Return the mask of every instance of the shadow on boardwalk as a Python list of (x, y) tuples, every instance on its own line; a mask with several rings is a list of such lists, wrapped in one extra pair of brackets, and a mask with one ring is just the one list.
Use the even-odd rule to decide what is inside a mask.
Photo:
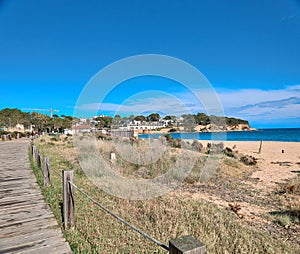
[(28, 156), (28, 140), (19, 140), (10, 142), (0, 142), (0, 253), (72, 253), (68, 243), (64, 239), (60, 229), (49, 207), (45, 201), (36, 182), (35, 177), (30, 167)]

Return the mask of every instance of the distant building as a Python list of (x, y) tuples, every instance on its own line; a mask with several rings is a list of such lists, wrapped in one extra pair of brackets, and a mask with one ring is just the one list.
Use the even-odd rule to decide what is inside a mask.
[(71, 130), (69, 129), (64, 129), (64, 134), (73, 134), (72, 128)]
[(91, 126), (89, 125), (79, 125), (77, 126), (73, 126), (72, 129), (72, 134), (85, 133), (90, 133), (91, 131)]
[(117, 129), (123, 131), (132, 131), (136, 132), (141, 133), (147, 132), (151, 130), (157, 130), (155, 129), (165, 128), (168, 124), (167, 122), (163, 121), (154, 121), (150, 122), (146, 121), (138, 121), (134, 120), (130, 122), (125, 126), (121, 126)]
[(24, 125), (22, 124), (17, 123), (16, 126), (12, 127), (6, 127), (2, 128), (6, 131), (11, 132), (23, 132), (23, 133), (27, 131), (32, 131), (32, 126), (31, 124), (30, 129), (25, 129)]
[(25, 131), (24, 125), (22, 124), (17, 123), (15, 127), (15, 129), (19, 130), (20, 131)]
[(83, 123), (85, 123), (89, 120), (86, 118), (80, 118), (80, 122)]

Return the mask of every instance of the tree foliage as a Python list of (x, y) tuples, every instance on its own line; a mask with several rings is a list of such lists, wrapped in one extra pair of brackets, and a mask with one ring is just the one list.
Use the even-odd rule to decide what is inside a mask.
[(146, 121), (146, 117), (142, 115), (139, 115), (135, 117), (134, 120), (139, 121)]
[(159, 121), (160, 119), (160, 115), (157, 113), (153, 113), (149, 115), (148, 114), (147, 120), (150, 121)]
[(17, 125), (15, 124), (23, 124), (25, 128), (26, 128), (30, 127), (31, 123), (31, 118), (30, 113), (24, 112), (23, 112), (20, 110), (15, 108), (13, 109), (7, 108), (0, 110), (0, 126), (5, 127), (13, 127)]
[(104, 116), (106, 117), (98, 117), (94, 119), (98, 122), (96, 125), (97, 128), (109, 128), (111, 127), (113, 118), (108, 116)]
[[(56, 115), (52, 118), (47, 115), (36, 112), (29, 113), (27, 112), (23, 112), (16, 108), (10, 109), (9, 107), (4, 109), (0, 110), (0, 127), (14, 127), (18, 124), (23, 124), (26, 130), (33, 126), (34, 130), (39, 131), (51, 132), (54, 131), (62, 132), (64, 129), (71, 128), (72, 124), (79, 121), (79, 119), (64, 115), (60, 117)], [(248, 121), (232, 117), (214, 116), (215, 115), (209, 116), (202, 112), (195, 114), (185, 114), (181, 116), (182, 120), (181, 125), (187, 131), (192, 131), (196, 125), (203, 125), (212, 124), (220, 126), (228, 125), (231, 126), (235, 126), (241, 124), (249, 124)], [(146, 117), (142, 115), (125, 117), (121, 118), (121, 116), (116, 114), (114, 118), (107, 116), (100, 116), (94, 119), (96, 122), (95, 127), (100, 128), (111, 128), (113, 120), (119, 125), (126, 125), (129, 120), (156, 122), (160, 120), (160, 115), (157, 113), (152, 113)], [(169, 115), (164, 117), (165, 120), (172, 120), (176, 121), (177, 117)]]
[(57, 116), (56, 118), (52, 118), (47, 115), (36, 112), (29, 113), (27, 112), (23, 112), (18, 109), (12, 109), (7, 108), (0, 110), (0, 126), (7, 127), (14, 127), (18, 124), (23, 124), (25, 129), (30, 129), (31, 126), (35, 131), (45, 132), (49, 132), (56, 131), (61, 132), (67, 128), (71, 128), (73, 120), (73, 117), (69, 116), (65, 116), (61, 118)]

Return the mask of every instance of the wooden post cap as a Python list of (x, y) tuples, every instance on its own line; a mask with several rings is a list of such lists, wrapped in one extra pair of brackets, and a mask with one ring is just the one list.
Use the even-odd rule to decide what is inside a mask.
[(185, 236), (169, 241), (169, 253), (174, 254), (204, 254), (206, 253), (206, 249), (204, 244), (200, 242), (192, 236), (190, 235), (186, 236)]

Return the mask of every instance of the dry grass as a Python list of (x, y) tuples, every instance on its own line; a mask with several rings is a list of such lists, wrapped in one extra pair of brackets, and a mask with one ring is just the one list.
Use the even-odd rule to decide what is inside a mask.
[(279, 202), (281, 203), (282, 209), (278, 211), (273, 212), (275, 222), (278, 222), (280, 225), (285, 226), (289, 226), (293, 224), (296, 224), (300, 226), (300, 201), (299, 197), (300, 193), (300, 175), (297, 176), (297, 177), (293, 179), (282, 185), (280, 189), (279, 190), (280, 195), (279, 196)]
[[(100, 190), (84, 175), (79, 166), (75, 153), (69, 140), (60, 137), (59, 141), (51, 141), (54, 145), (47, 139), (43, 142), (36, 142), (42, 153), (50, 157), (51, 167), (57, 171), (71, 168), (75, 170), (74, 183), (84, 190), (105, 206), (128, 221), (162, 242), (167, 243), (170, 239), (189, 234), (193, 235), (206, 244), (207, 253), (295, 253), (300, 252), (299, 246), (294, 246), (279, 239), (271, 237), (267, 232), (263, 232), (248, 225), (235, 216), (229, 211), (217, 208), (210, 204), (173, 194), (169, 194), (156, 198), (140, 201), (132, 201), (118, 198), (110, 195)], [(165, 253), (165, 251), (142, 237), (103, 212), (75, 190), (75, 213), (76, 227), (71, 230), (63, 230), (66, 237), (75, 253)], [(41, 188), (58, 221), (61, 222), (61, 179), (52, 173), (51, 184), (49, 188)], [(122, 171), (122, 174), (134, 177), (152, 177), (162, 173), (158, 171), (146, 172), (141, 176), (134, 168), (134, 162), (118, 161), (115, 167), (119, 168), (123, 166), (130, 167)], [(201, 172), (201, 166), (206, 157), (197, 161), (193, 170), (187, 181), (196, 182)], [(112, 144), (101, 140), (98, 147), (107, 159), (112, 151), (117, 153)], [(168, 159), (168, 163), (172, 162), (172, 154), (177, 151), (171, 149), (167, 151), (164, 159)], [(227, 160), (227, 166), (238, 171), (240, 165)], [(41, 173), (35, 169), (36, 177), (41, 180)], [(162, 169), (166, 166), (157, 159), (156, 163), (161, 163)], [(225, 177), (228, 172), (228, 168), (223, 171)]]

